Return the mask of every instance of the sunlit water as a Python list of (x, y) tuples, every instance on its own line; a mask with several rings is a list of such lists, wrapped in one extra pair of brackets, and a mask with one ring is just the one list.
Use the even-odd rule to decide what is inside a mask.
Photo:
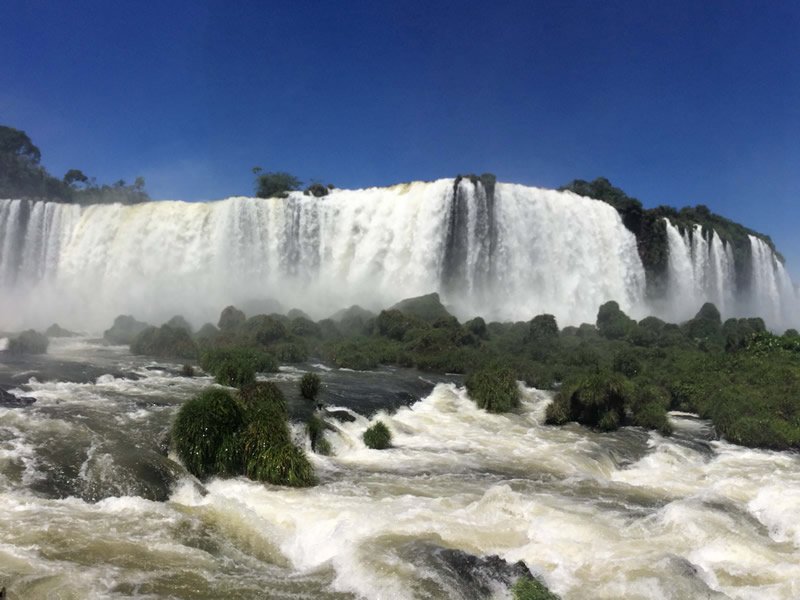
[[(686, 415), (673, 415), (677, 435), (667, 438), (631, 427), (606, 436), (575, 426), (556, 428), (541, 425), (549, 394), (527, 388), (519, 414), (493, 416), (477, 409), (458, 385), (399, 370), (371, 374), (321, 370), (327, 396), (356, 417), (352, 422), (329, 421), (335, 429), (325, 433), (336, 455), (311, 457), (321, 482), (311, 489), (286, 489), (239, 479), (198, 482), (159, 450), (178, 406), (211, 381), (175, 375), (178, 365), (152, 365), (119, 349), (81, 339), (54, 341), (49, 357), (26, 364), (0, 364), (0, 383), (27, 382), (15, 391), (38, 399), (32, 407), (0, 409), (0, 580), (14, 598), (473, 598), (470, 589), (435, 559), (439, 548), (453, 548), (478, 556), (496, 554), (511, 562), (521, 560), (564, 599), (676, 598), (796, 599), (800, 595), (800, 461), (795, 454), (750, 450), (711, 439), (708, 424)], [(360, 438), (369, 423), (380, 417), (393, 432), (394, 449), (382, 451), (367, 450)], [(286, 369), (275, 377), (289, 392), (303, 369)], [(44, 381), (48, 373), (62, 373), (62, 381)], [(509, 597), (506, 589), (497, 584), (494, 597)], [(396, 410), (372, 412), (382, 404)]]

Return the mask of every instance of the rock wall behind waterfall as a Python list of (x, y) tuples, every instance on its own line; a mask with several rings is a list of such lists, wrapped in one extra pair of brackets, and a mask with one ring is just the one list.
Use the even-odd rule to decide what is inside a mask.
[(468, 179), (431, 182), (361, 190), (336, 190), (322, 199), (294, 193), (287, 200), (239, 198), (207, 203), (153, 202), (131, 206), (109, 205), (80, 206), (0, 199), (0, 329), (46, 325), (53, 321), (100, 331), (119, 313), (129, 313), (156, 323), (178, 312), (197, 322), (215, 320), (222, 306), (268, 297), (321, 318), (352, 303), (379, 309), (406, 297), (437, 291), (461, 318), (479, 314), (496, 319), (526, 319), (543, 312), (555, 313), (561, 325), (594, 322), (599, 304), (615, 298), (625, 310), (643, 316), (644, 274), (633, 237), (610, 206), (569, 193), (498, 183), (492, 195)]

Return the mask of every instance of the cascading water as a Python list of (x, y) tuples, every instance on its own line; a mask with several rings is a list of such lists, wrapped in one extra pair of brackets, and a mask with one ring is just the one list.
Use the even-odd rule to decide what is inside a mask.
[(800, 318), (798, 314), (798, 294), (785, 268), (767, 243), (755, 236), (749, 235), (751, 258), (749, 268), (749, 281), (737, 283), (734, 255), (730, 244), (724, 244), (715, 231), (706, 236), (700, 225), (695, 225), (691, 231), (685, 229), (683, 233), (669, 221), (665, 220), (669, 250), (668, 273), (668, 299), (664, 312), (672, 321), (682, 321), (692, 317), (702, 303), (709, 301), (715, 303), (724, 317), (743, 316), (761, 316), (770, 327), (777, 329), (795, 326)]
[(594, 321), (599, 304), (615, 298), (625, 311), (642, 314), (645, 277), (634, 237), (623, 225), (616, 211), (608, 205), (569, 193), (498, 183), (491, 194), (469, 179), (430, 182), (361, 190), (336, 190), (321, 199), (294, 193), (286, 200), (241, 198), (206, 203), (154, 202), (132, 206), (112, 205), (77, 206), (15, 200), (0, 200), (0, 329), (27, 326), (43, 327), (56, 320), (91, 329), (103, 328), (119, 313), (130, 313), (155, 323), (178, 312), (197, 322), (215, 319), (223, 306), (269, 297), (322, 318), (352, 303), (379, 310), (403, 298), (438, 291), (460, 317), (483, 316), (500, 319), (528, 319), (545, 311), (554, 314), (562, 325)]

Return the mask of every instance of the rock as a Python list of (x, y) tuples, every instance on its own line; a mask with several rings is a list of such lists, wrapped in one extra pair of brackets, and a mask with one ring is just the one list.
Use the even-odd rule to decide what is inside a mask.
[(69, 337), (75, 337), (79, 335), (78, 333), (65, 329), (61, 327), (56, 323), (54, 323), (45, 331), (45, 335), (50, 338)]
[(104, 332), (104, 339), (112, 344), (123, 345), (128, 345), (132, 343), (136, 336), (149, 327), (147, 323), (138, 321), (133, 317), (129, 315), (121, 315), (116, 318), (112, 327)]
[(357, 418), (351, 414), (347, 411), (343, 410), (325, 410), (325, 416), (336, 420), (342, 422), (354, 422)]
[(0, 389), (0, 406), (8, 408), (15, 408), (29, 406), (37, 401), (34, 397), (17, 396), (1, 388)]

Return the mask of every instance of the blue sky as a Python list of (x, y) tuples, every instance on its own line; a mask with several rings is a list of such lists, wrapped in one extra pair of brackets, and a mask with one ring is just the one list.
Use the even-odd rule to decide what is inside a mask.
[(0, 122), (24, 129), (41, 149), (45, 166), (57, 176), (74, 166), (104, 182), (144, 175), (152, 197), (199, 200), (251, 193), (253, 165), (345, 187), (362, 187), (490, 170), (500, 179), (553, 188), (572, 179), (605, 176), (649, 206), (705, 203), (717, 212), (773, 236), (795, 275), (800, 274), (800, 17), (800, 2), (669, 1), (517, 2), (170, 2), (52, 2), (5, 0), (0, 6)]

